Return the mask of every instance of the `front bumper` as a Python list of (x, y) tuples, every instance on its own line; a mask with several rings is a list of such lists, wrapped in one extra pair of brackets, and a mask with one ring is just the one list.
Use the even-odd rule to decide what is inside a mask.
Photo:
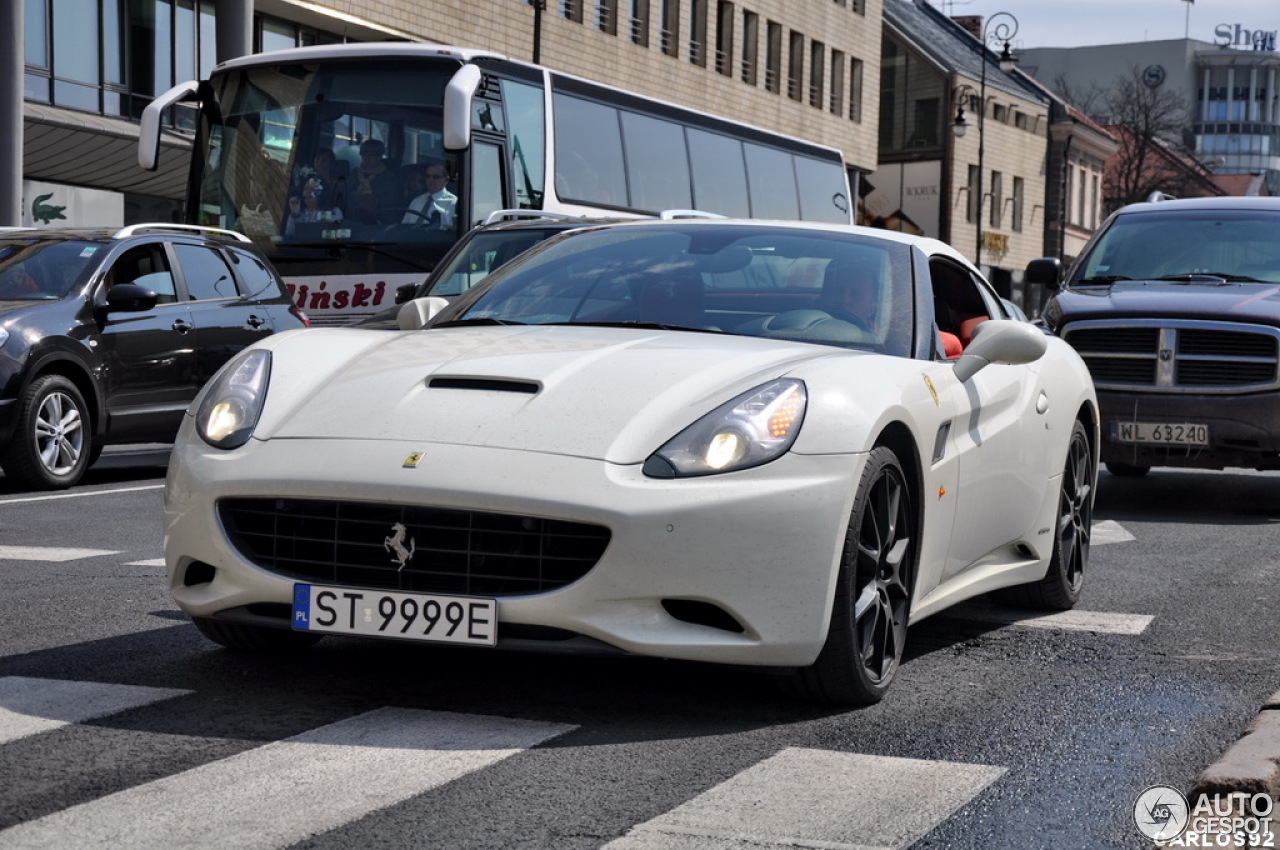
[[(1280, 469), (1280, 395), (1267, 393), (1243, 396), (1139, 393), (1099, 389), (1098, 396), (1102, 422), (1101, 461), (1139, 466), (1220, 469), (1229, 468)], [(1117, 440), (1118, 425), (1123, 422), (1205, 423), (1209, 430), (1209, 446), (1189, 447), (1125, 443)]]
[[(174, 449), (165, 494), (165, 550), (172, 594), (181, 609), (196, 617), (229, 617), (288, 628), (288, 617), (262, 617), (262, 610), (287, 611), (294, 581), (246, 561), (219, 524), (215, 502), (222, 497), (317, 498), (427, 505), (533, 516), (602, 525), (611, 530), (611, 542), (587, 575), (564, 588), (534, 595), (498, 597), (498, 647), (537, 645), (536, 632), (578, 636), (627, 653), (742, 665), (791, 666), (812, 664), (825, 641), (841, 544), (864, 455), (806, 456), (790, 454), (762, 467), (731, 474), (665, 481), (644, 478), (637, 466), (618, 466), (587, 459), (467, 446), (378, 441), (290, 440), (254, 441), (232, 452), (214, 450), (190, 435), (189, 419)], [(716, 606), (742, 626), (740, 631), (675, 618), (662, 603), (674, 600)], [(424, 453), (418, 468), (405, 468), (404, 459), (412, 452)]]

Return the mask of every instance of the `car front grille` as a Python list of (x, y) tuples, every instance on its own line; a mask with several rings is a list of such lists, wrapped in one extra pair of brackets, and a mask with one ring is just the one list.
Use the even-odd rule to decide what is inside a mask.
[(1157, 392), (1221, 394), (1263, 391), (1280, 387), (1280, 329), (1248, 324), (1184, 320), (1096, 320), (1068, 324), (1063, 335), (1085, 361), (1098, 388)]
[(242, 556), (263, 569), (297, 580), (381, 589), (494, 596), (528, 595), (560, 588), (584, 576), (601, 557), (610, 540), (610, 531), (600, 526), (525, 516), (418, 506), (339, 501), (263, 498), (220, 499), (217, 511), (230, 540)]

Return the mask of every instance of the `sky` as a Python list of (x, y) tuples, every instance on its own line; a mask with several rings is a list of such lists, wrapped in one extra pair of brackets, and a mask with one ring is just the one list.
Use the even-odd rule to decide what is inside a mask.
[(1017, 19), (1018, 29), (1013, 45), (1021, 48), (1066, 47), (1189, 38), (1212, 43), (1220, 41), (1215, 32), (1224, 24), (1234, 33), (1237, 24), (1244, 30), (1280, 31), (1280, 0), (1144, 0), (928, 0), (949, 15), (978, 15), (988, 18), (998, 12), (1008, 12)]

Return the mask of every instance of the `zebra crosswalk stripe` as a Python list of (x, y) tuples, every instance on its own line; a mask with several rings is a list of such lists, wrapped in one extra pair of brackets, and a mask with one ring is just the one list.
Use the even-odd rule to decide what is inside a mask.
[(32, 546), (0, 546), (0, 560), (31, 561), (63, 562), (92, 557), (120, 554), (117, 550), (103, 550), (79, 548)]
[(284, 847), (422, 793), (577, 728), (570, 725), (412, 709), (382, 708), (104, 797), (0, 831), (0, 848), (66, 848), (117, 850), (235, 847), (239, 850)]
[(789, 747), (678, 807), (636, 827), (622, 837), (605, 845), (607, 850), (725, 850), (729, 848), (823, 848), (827, 850), (866, 850), (908, 847), (1001, 776), (1006, 768), (983, 765), (910, 759)]
[(9, 676), (0, 678), (0, 744), (49, 731), (58, 727), (109, 715), (192, 692), (184, 690), (113, 684)]

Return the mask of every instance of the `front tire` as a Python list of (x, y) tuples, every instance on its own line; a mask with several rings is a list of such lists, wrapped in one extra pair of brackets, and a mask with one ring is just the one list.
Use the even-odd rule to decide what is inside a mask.
[(1151, 468), (1148, 466), (1124, 464), (1126, 463), (1107, 462), (1106, 466), (1107, 470), (1111, 475), (1123, 478), (1140, 478), (1148, 474)]
[(917, 507), (903, 468), (892, 450), (883, 446), (873, 449), (863, 471), (843, 545), (831, 622), (824, 647), (813, 665), (798, 671), (790, 678), (790, 686), (799, 696), (823, 702), (850, 705), (869, 705), (882, 700), (901, 662), (917, 573), (918, 543)]
[(92, 446), (88, 408), (80, 391), (72, 381), (62, 375), (44, 375), (32, 383), (20, 400), (14, 435), (8, 444), (0, 447), (0, 464), (7, 477), (23, 486), (34, 489), (65, 489), (77, 483), (89, 465)]
[(1058, 611), (1071, 609), (1079, 599), (1089, 558), (1095, 476), (1092, 452), (1088, 432), (1083, 423), (1076, 421), (1073, 428), (1062, 478), (1052, 557), (1046, 576), (1038, 582), (1010, 588), (997, 594), (997, 600), (1014, 606)]

